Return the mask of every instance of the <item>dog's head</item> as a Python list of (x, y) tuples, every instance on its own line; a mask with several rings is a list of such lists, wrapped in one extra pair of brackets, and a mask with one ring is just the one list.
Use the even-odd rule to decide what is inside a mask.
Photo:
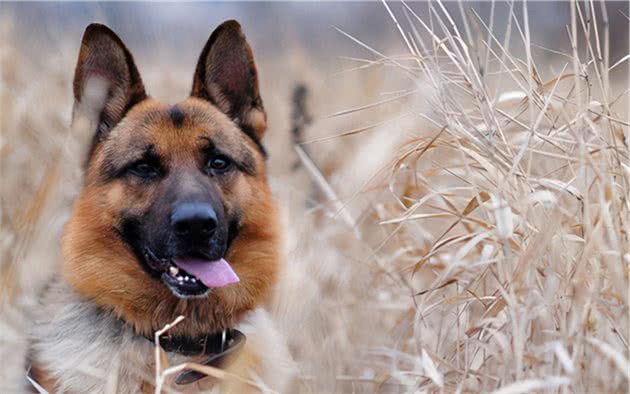
[(256, 68), (251, 50), (237, 22), (228, 20), (214, 31), (203, 49), (196, 68), (190, 97), (174, 105), (161, 104), (148, 96), (131, 54), (118, 37), (107, 27), (93, 23), (85, 30), (74, 78), (75, 117), (86, 111), (95, 114), (95, 134), (89, 151), (84, 187), (76, 202), (62, 240), (64, 277), (78, 292), (112, 311), (147, 335), (182, 314), (188, 317), (178, 330), (190, 334), (223, 329), (234, 324), (245, 313), (263, 302), (275, 282), (278, 268), (278, 232), (275, 208), (266, 182), (265, 153), (261, 140), (266, 128), (266, 117), (259, 92)]

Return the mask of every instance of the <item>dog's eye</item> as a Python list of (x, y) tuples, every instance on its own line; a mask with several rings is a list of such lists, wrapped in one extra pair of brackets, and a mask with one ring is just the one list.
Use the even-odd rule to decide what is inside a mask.
[(207, 166), (208, 171), (212, 173), (219, 173), (217, 174), (223, 173), (231, 169), (232, 165), (231, 160), (225, 156), (220, 155), (212, 158), (208, 161)]
[(141, 161), (136, 163), (131, 166), (129, 172), (138, 177), (145, 178), (154, 178), (159, 175), (159, 171), (152, 165), (145, 161)]

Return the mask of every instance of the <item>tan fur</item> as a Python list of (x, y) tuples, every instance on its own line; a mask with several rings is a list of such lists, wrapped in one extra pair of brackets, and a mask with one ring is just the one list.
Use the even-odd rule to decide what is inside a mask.
[(87, 171), (86, 186), (77, 199), (62, 239), (63, 272), (65, 278), (79, 293), (101, 305), (113, 308), (117, 315), (133, 325), (139, 333), (150, 334), (182, 314), (192, 317), (176, 328), (178, 334), (194, 335), (230, 327), (248, 311), (265, 300), (276, 280), (279, 259), (278, 250), (278, 225), (272, 198), (266, 182), (263, 159), (243, 134), (220, 112), (206, 102), (192, 98), (178, 104), (187, 113), (199, 110), (199, 118), (195, 124), (215, 124), (210, 128), (183, 128), (175, 131), (165, 120), (159, 119), (154, 126), (144, 131), (159, 152), (165, 152), (181, 167), (192, 166), (190, 154), (200, 135), (214, 136), (216, 140), (221, 140), (237, 154), (238, 149), (244, 149), (256, 157), (257, 177), (238, 176), (233, 182), (223, 185), (224, 201), (246, 208), (243, 212), (240, 235), (230, 249), (227, 259), (241, 279), (239, 284), (211, 292), (207, 299), (182, 300), (174, 296), (161, 284), (144, 275), (135, 258), (112, 230), (116, 226), (117, 216), (121, 209), (143, 211), (158, 191), (126, 184), (99, 184), (96, 178), (103, 159), (103, 152), (110, 148), (126, 156), (124, 136), (136, 132), (145, 115), (161, 109), (166, 114), (165, 106), (149, 100), (133, 108), (125, 120), (112, 132), (111, 141), (107, 141), (95, 151), (95, 155)]

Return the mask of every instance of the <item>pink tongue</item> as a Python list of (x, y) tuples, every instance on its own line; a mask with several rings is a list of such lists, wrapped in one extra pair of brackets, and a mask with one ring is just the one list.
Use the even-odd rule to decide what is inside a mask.
[(184, 260), (174, 259), (173, 262), (180, 268), (197, 277), (204, 285), (210, 288), (217, 288), (240, 282), (239, 278), (224, 258), (216, 261), (196, 260)]

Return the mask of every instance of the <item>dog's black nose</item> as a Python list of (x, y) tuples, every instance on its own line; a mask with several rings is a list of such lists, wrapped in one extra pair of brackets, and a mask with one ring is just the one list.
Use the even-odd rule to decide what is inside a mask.
[(217, 226), (217, 216), (211, 205), (203, 203), (183, 203), (176, 206), (171, 215), (171, 227), (178, 237), (187, 238), (193, 238), (197, 240), (201, 240), (206, 239), (213, 234)]

